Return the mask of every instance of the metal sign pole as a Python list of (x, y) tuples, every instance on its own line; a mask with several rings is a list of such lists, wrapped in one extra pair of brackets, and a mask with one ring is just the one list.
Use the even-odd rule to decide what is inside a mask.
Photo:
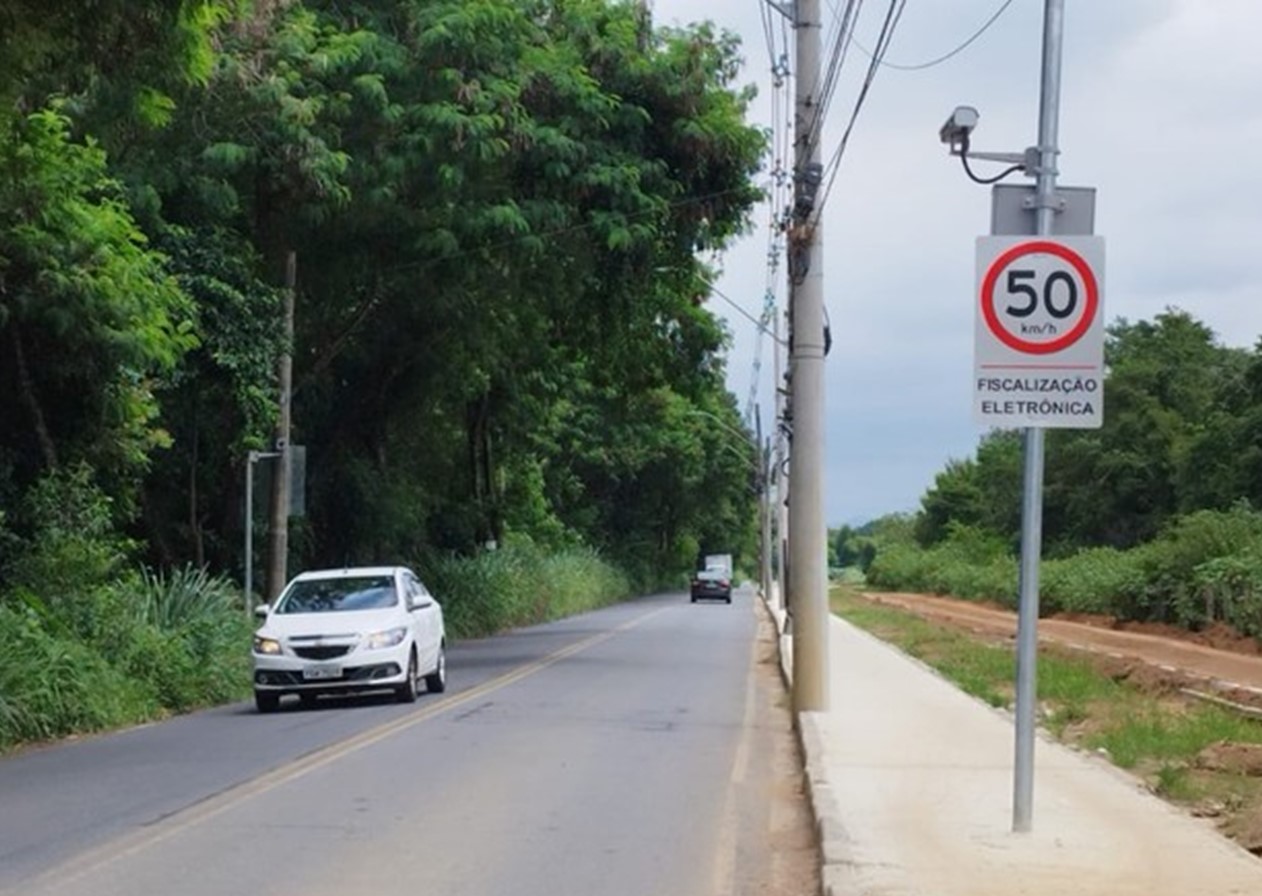
[(245, 492), (244, 513), (244, 603), (247, 620), (253, 617), (252, 551), (253, 505), (253, 471), (256, 458), (256, 452), (252, 450), (247, 452)]
[(253, 486), (254, 466), (259, 460), (279, 457), (279, 452), (262, 452), (251, 450), (247, 452), (245, 492), (244, 526), (244, 602), (247, 618), (252, 618), (254, 609), (253, 602)]
[[(1030, 832), (1032, 825), (1033, 776), (1037, 682), (1037, 628), (1039, 608), (1039, 570), (1042, 531), (1044, 460), (1044, 429), (1030, 426), (1025, 432), (1019, 608), (1017, 643), (1016, 730), (1013, 818), (1013, 832)], [(1038, 235), (1051, 235), (1054, 231), (1058, 144), (1058, 122), (1064, 16), (1064, 0), (1045, 0), (1041, 92), (1038, 143), (1039, 163), (1036, 186), (1036, 230)]]

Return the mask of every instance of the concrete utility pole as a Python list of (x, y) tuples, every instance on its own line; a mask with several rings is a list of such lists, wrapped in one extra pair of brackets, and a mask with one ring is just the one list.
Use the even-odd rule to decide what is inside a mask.
[[(1044, 468), (1044, 431), (1040, 426), (1025, 429), (1019, 609), (1017, 648), (1016, 719), (1013, 830), (1019, 833), (1030, 832), (1032, 823), (1037, 654), (1037, 633)], [(1059, 104), (1064, 18), (1064, 0), (1045, 0), (1038, 144), (1039, 159), (1035, 194), (1037, 235), (1051, 236), (1055, 229)]]
[(777, 423), (774, 439), (774, 468), (773, 479), (775, 483), (774, 532), (777, 563), (775, 567), (777, 606), (788, 612), (787, 583), (787, 535), (788, 531), (787, 510), (787, 475), (785, 461), (785, 436), (782, 425), (786, 409), (783, 367), (781, 355), (781, 313), (777, 310), (773, 322), (773, 353), (776, 419)]
[(290, 448), (291, 425), (292, 371), (292, 353), (295, 329), (296, 253), (292, 250), (287, 254), (284, 302), (284, 326), (285, 346), (279, 360), (279, 413), (275, 434), (275, 449), (278, 456), (271, 485), (269, 541), (269, 559), (266, 584), (266, 601), (271, 604), (279, 595), (287, 581), (288, 524), (290, 505), (290, 486), (292, 455)]
[(815, 205), (822, 176), (820, 157), (822, 126), (820, 59), (822, 20), (819, 0), (799, 0), (794, 4), (796, 47), (795, 98), (795, 153), (793, 221), (789, 239), (791, 412), (792, 424), (789, 495), (790, 604), (793, 612), (793, 699), (795, 711), (829, 709), (828, 628), (826, 533), (823, 509), (824, 328), (821, 235), (821, 220)]
[(770, 455), (769, 441), (764, 448), (760, 407), (755, 404), (756, 435), (758, 455), (759, 517), (760, 529), (760, 587), (764, 600), (770, 600), (771, 590), (771, 572), (772, 530), (771, 523), (772, 503)]

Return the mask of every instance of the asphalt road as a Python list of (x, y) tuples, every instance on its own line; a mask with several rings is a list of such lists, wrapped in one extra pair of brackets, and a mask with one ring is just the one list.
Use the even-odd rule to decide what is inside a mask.
[(24, 752), (0, 761), (0, 893), (45, 896), (296, 894), (510, 894), (514, 896), (719, 894), (729, 887), (741, 823), (733, 817), (733, 778), (745, 773), (755, 725), (750, 717), (756, 621), (752, 592), (742, 591), (732, 604), (689, 604), (686, 594), (661, 595), (490, 639), (461, 643), (449, 651), (449, 691), (406, 706), (373, 697), (323, 702), (310, 711), (288, 701), (277, 715), (258, 715), (250, 704), (237, 704), (131, 730)]

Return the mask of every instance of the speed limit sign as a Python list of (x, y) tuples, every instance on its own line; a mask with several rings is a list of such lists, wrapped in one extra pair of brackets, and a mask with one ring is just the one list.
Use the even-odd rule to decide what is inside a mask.
[(1103, 421), (1103, 297), (1104, 239), (1096, 236), (1064, 237), (984, 237), (978, 238), (974, 382), (974, 417), (983, 425), (1007, 427), (1098, 428)]

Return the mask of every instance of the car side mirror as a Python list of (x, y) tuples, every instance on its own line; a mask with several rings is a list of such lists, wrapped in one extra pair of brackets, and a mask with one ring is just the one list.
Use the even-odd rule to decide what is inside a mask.
[(268, 604), (260, 604), (254, 607), (254, 617), (262, 622), (267, 618), (270, 608)]

